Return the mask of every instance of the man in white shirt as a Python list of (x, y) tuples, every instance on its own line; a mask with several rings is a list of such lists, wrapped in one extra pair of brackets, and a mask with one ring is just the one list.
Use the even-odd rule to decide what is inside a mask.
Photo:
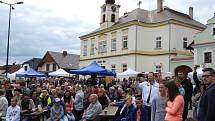
[(159, 96), (159, 85), (155, 80), (155, 76), (153, 72), (149, 72), (148, 77), (148, 81), (145, 81), (141, 83), (139, 83), (139, 85), (140, 91), (141, 89), (143, 103), (146, 108), (148, 112), (148, 117), (149, 121), (152, 119), (150, 119), (151, 115), (151, 108), (152, 100)]
[(20, 121), (20, 108), (17, 104), (17, 99), (16, 98), (12, 98), (11, 101), (11, 106), (7, 109), (6, 120), (7, 121)]

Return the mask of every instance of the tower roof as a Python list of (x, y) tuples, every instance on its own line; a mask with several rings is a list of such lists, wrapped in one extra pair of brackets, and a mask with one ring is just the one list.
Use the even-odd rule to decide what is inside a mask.
[(115, 2), (115, 0), (105, 0), (106, 4), (114, 4)]

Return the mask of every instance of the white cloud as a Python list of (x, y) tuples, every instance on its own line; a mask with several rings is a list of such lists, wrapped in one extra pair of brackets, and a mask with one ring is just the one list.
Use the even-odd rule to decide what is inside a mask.
[[(33, 57), (42, 57), (47, 50), (58, 51), (62, 52), (63, 50), (67, 50), (72, 53), (80, 53), (79, 46), (80, 48), (79, 36), (90, 32), (98, 28), (100, 19), (100, 8), (105, 2), (105, 0), (2, 0), (10, 3), (14, 3), (18, 1), (24, 1), (24, 5), (16, 5), (14, 11), (12, 11), (11, 39), (10, 48), (10, 62), (22, 62)], [(165, 0), (164, 5), (171, 8), (181, 12), (188, 13), (188, 8), (193, 5), (194, 9), (194, 18), (203, 23), (206, 23), (207, 20), (212, 17), (215, 10), (215, 5), (213, 4), (213, 0)], [(9, 7), (0, 3), (0, 41), (0, 45), (2, 45), (0, 49), (0, 65), (5, 64), (7, 32)], [(125, 13), (133, 10), (138, 7), (137, 4), (139, 0), (116, 0), (116, 4), (121, 5), (120, 10), (120, 14), (121, 16)], [(142, 0), (141, 8), (149, 10), (155, 9), (157, 0)]]

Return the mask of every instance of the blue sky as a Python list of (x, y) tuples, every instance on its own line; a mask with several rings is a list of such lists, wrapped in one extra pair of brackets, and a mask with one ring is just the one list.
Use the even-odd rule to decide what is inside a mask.
[[(11, 28), (10, 49), (10, 54), (9, 63), (15, 62), (17, 63), (21, 63), (31, 58), (36, 57), (42, 58), (46, 51), (54, 51), (61, 52), (66, 50), (70, 53), (79, 54), (80, 42), (78, 37), (84, 34), (91, 32), (99, 27), (100, 13), (100, 6), (105, 3), (105, 0), (21, 0), (25, 3), (22, 5), (16, 5), (14, 10), (12, 12)], [(214, 0), (165, 0), (164, 5), (175, 10), (185, 13), (187, 13), (190, 6), (194, 7), (194, 19), (195, 19), (205, 24), (207, 20), (214, 16), (215, 9), (215, 5)], [(5, 64), (6, 56), (6, 52), (8, 21), (9, 6), (3, 5), (5, 4), (0, 4), (0, 65)], [(116, 0), (116, 4), (121, 5), (120, 10), (120, 15), (123, 15), (123, 13), (128, 12), (136, 8), (139, 0), (120, 0)], [(151, 10), (156, 8), (156, 0), (142, 0), (141, 9)], [(20, 0), (2, 0), (9, 3), (17, 2)]]

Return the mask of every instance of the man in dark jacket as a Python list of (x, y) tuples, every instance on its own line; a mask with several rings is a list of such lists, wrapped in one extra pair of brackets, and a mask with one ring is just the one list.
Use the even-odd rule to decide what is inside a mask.
[(186, 74), (183, 72), (178, 72), (178, 77), (181, 83), (181, 84), (183, 87), (185, 91), (184, 102), (185, 102), (184, 106), (183, 117), (183, 121), (185, 121), (187, 119), (188, 111), (188, 105), (191, 100), (193, 91), (193, 86), (190, 79), (188, 79)]
[(215, 114), (214, 116), (215, 108), (215, 70), (211, 68), (205, 68), (204, 70), (203, 68), (203, 72), (202, 79), (205, 85), (207, 85), (207, 88), (205, 92), (201, 97), (200, 99), (199, 110), (198, 117), (198, 121), (215, 121)]
[(121, 108), (120, 114), (117, 118), (116, 121), (130, 121), (132, 117), (132, 112), (134, 109), (134, 105), (132, 104), (132, 100), (131, 96), (127, 96), (125, 100), (125, 104), (122, 109)]

